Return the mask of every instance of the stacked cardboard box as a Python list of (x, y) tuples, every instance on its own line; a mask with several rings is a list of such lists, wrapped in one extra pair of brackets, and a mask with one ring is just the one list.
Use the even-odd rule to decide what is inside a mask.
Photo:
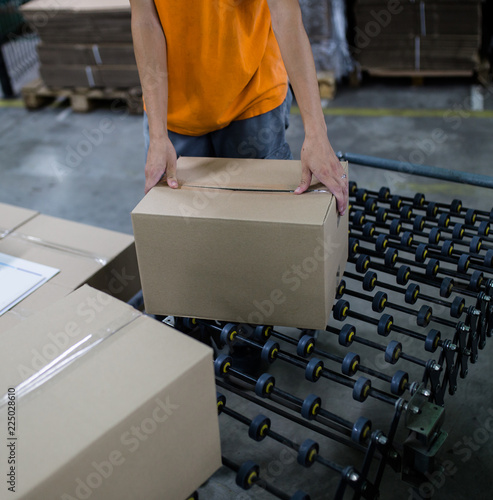
[(139, 86), (139, 78), (133, 51), (130, 21), (130, 6), (128, 0), (80, 0), (76, 2), (68, 0), (33, 0), (22, 9), (27, 20), (37, 31), (41, 40), (38, 50), (41, 65), (40, 72), (45, 84), (51, 87), (105, 87), (126, 88)]
[(81, 285), (87, 283), (122, 300), (127, 301), (140, 290), (140, 281), (133, 237), (128, 235), (66, 220), (39, 214), (38, 212), (0, 203), (0, 253), (59, 269), (59, 273), (38, 289), (0, 317), (0, 332), (43, 309), (59, 298), (63, 297)]
[(130, 306), (87, 285), (0, 335), (0, 423), (3, 429), (10, 429), (8, 445), (0, 448), (0, 462), (8, 465), (2, 489), (10, 488), (9, 493), (1, 496), (25, 500), (78, 498), (134, 500), (140, 498), (148, 500), (187, 498), (221, 466), (220, 442), (212, 357), (212, 349), (135, 310)]
[(404, 74), (457, 75), (470, 75), (476, 70), (479, 60), (479, 50), (481, 42), (481, 2), (477, 0), (456, 1), (452, 0), (423, 0), (419, 1), (401, 0), (357, 0), (355, 6), (355, 16), (356, 22), (354, 44), (354, 54), (362, 68), (371, 74), (396, 75)]

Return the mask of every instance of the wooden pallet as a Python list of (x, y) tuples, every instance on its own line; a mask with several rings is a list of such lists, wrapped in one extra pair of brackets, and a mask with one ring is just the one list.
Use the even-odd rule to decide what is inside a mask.
[(331, 72), (318, 72), (317, 75), (320, 96), (322, 100), (333, 100), (335, 96), (336, 92), (336, 80), (334, 74)]
[(21, 94), (26, 108), (30, 110), (38, 109), (54, 102), (55, 100), (60, 101), (67, 99), (70, 101), (70, 105), (73, 111), (83, 113), (87, 112), (94, 108), (98, 103), (110, 103), (111, 109), (121, 109), (123, 104), (127, 108), (130, 114), (143, 114), (143, 109), (142, 92), (140, 87), (136, 87), (131, 89), (97, 88), (48, 88), (41, 79), (37, 79), (22, 88)]

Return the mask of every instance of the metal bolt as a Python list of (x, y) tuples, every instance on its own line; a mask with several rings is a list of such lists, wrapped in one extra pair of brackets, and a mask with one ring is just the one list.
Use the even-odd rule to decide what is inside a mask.
[(427, 389), (423, 389), (421, 392), (422, 395), (426, 397), (429, 397), (431, 395), (431, 391)]
[(438, 371), (442, 370), (441, 369), (440, 365), (436, 364), (433, 366), (433, 370)]
[(411, 407), (410, 409), (411, 413), (415, 414), (415, 415), (420, 413), (420, 409), (417, 407)]
[(449, 350), (452, 351), (456, 351), (457, 347), (455, 344), (450, 344), (449, 346)]
[(349, 476), (349, 480), (355, 482), (359, 480), (359, 475), (355, 472), (351, 472)]
[(475, 316), (479, 316), (481, 314), (479, 310), (475, 308), (475, 309), (472, 310), (472, 314)]
[(382, 445), (385, 445), (386, 444), (388, 440), (387, 440), (386, 436), (382, 435), (378, 437), (378, 443)]

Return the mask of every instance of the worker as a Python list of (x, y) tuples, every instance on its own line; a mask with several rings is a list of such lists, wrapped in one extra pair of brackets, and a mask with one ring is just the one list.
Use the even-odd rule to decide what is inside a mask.
[(292, 97), (288, 83), (288, 77), (294, 92), (304, 125), (305, 137), (301, 153), (301, 181), (294, 193), (301, 194), (309, 188), (313, 175), (335, 195), (339, 214), (344, 215), (348, 201), (348, 179), (329, 141), (319, 94), (314, 61), (297, 0), (130, 0), (132, 16), (132, 31), (134, 47), (145, 104), (144, 128), (146, 139), (145, 193), (164, 177), (171, 188), (178, 188), (176, 171), (177, 155), (240, 158), (293, 159), (285, 137)]

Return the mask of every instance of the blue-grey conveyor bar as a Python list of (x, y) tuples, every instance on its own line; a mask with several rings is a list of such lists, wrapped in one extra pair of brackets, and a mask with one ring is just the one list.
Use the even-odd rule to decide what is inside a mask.
[(350, 153), (337, 152), (337, 156), (342, 160), (346, 160), (350, 163), (386, 170), (438, 179), (464, 184), (468, 184), (488, 188), (493, 188), (493, 176), (489, 176), (429, 166), (369, 156)]

